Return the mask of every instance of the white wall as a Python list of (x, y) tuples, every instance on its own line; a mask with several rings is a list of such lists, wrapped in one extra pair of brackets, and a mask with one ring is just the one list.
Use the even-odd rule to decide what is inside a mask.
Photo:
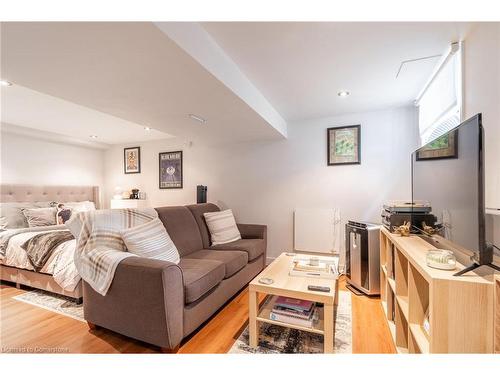
[[(500, 208), (500, 83), (500, 23), (479, 23), (474, 26), (466, 37), (464, 65), (465, 73), (465, 95), (464, 102), (466, 118), (480, 112), (482, 113), (485, 132), (485, 151), (486, 207)], [(492, 225), (489, 229), (493, 231), (493, 241), (500, 246), (500, 216), (495, 216), (489, 220)]]
[[(412, 107), (392, 110), (348, 115), (289, 124), (288, 139), (283, 141), (240, 143), (220, 148), (207, 148), (199, 144), (193, 144), (190, 148), (188, 141), (175, 139), (141, 144), (142, 174), (124, 175), (123, 170), (123, 147), (132, 145), (115, 146), (106, 152), (105, 175), (106, 197), (110, 199), (116, 186), (128, 189), (136, 187), (146, 192), (152, 206), (195, 203), (195, 188), (197, 184), (208, 184), (208, 200), (232, 208), (240, 222), (267, 224), (269, 233), (269, 256), (273, 257), (293, 247), (293, 211), (295, 207), (341, 208), (343, 219), (379, 221), (381, 206), (387, 199), (410, 199), (410, 154), (417, 146), (417, 128), (415, 111)], [(331, 126), (362, 124), (362, 164), (347, 166), (326, 166), (326, 129)], [(158, 152), (174, 150), (184, 150), (184, 190), (158, 190)]]
[(100, 150), (66, 144), (51, 142), (46, 140), (2, 132), (1, 137), (1, 183), (44, 185), (82, 185), (103, 186), (104, 152)]

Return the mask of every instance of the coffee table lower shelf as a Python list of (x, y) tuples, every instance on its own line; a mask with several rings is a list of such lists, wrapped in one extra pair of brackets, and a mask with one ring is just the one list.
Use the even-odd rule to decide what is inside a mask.
[(266, 299), (259, 312), (255, 320), (262, 322), (294, 329), (300, 330), (317, 334), (324, 335), (324, 307), (315, 307), (318, 311), (319, 319), (313, 323), (312, 327), (307, 327), (303, 326), (279, 321), (270, 319), (270, 315), (273, 307), (278, 296), (273, 296), (269, 295)]

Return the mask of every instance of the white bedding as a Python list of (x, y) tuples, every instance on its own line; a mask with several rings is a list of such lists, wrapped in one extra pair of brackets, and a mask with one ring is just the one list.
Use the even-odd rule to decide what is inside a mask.
[[(76, 245), (76, 239), (65, 242), (55, 248), (51, 256), (39, 272), (52, 275), (54, 279), (64, 290), (73, 291), (81, 279), (74, 263), (74, 253)], [(21, 246), (29, 239), (40, 233), (38, 230), (37, 232), (26, 232), (17, 234), (11, 237), (7, 246), (5, 256), (0, 260), (0, 264), (28, 270), (34, 270), (28, 259), (26, 252)], [(10, 234), (13, 230), (7, 230), (0, 233), (0, 238)]]

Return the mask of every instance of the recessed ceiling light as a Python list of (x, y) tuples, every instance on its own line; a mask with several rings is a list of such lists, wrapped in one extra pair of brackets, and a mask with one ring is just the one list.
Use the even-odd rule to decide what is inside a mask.
[(95, 139), (99, 138), (98, 137), (97, 135), (90, 135), (90, 138)]
[(343, 91), (339, 91), (338, 94), (339, 97), (346, 97), (350, 95), (350, 92), (349, 91), (341, 90)]
[(0, 80), (0, 86), (5, 87), (13, 86), (12, 85), (12, 83), (8, 81), (4, 80)]
[(151, 131), (151, 128), (149, 127), (144, 127), (144, 130), (147, 131)]
[(206, 123), (207, 121), (207, 120), (199, 116), (193, 114), (189, 114), (189, 117), (192, 119), (201, 123)]

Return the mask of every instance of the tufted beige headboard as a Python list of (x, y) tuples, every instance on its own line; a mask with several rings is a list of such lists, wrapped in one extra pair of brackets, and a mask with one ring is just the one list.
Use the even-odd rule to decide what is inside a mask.
[(0, 202), (44, 202), (49, 201), (64, 202), (93, 201), (97, 209), (100, 208), (99, 190), (99, 186), (46, 186), (26, 185), (2, 184), (0, 187)]

